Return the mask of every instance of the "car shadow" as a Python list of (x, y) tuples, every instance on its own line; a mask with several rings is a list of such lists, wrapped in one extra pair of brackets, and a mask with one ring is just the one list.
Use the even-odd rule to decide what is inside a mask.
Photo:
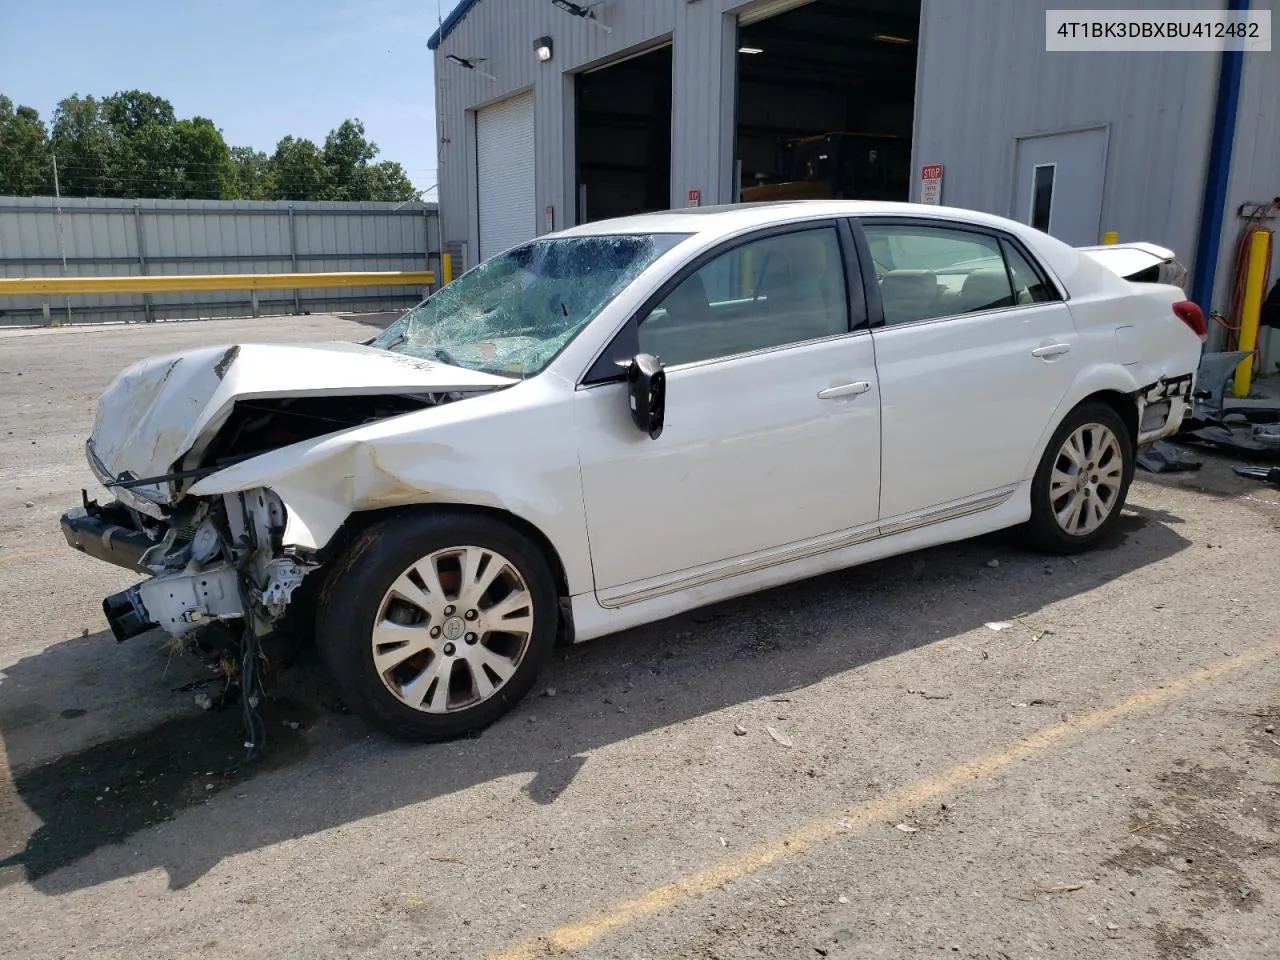
[(1000, 535), (913, 553), (729, 601), (581, 646), (561, 648), (533, 695), (477, 738), (427, 746), (390, 741), (340, 709), (315, 663), (304, 660), (276, 671), (265, 713), (269, 735), (262, 759), (237, 768), (242, 737), (238, 707), (204, 712), (192, 702), (201, 690), (221, 685), (206, 667), (189, 665), (186, 684), (154, 683), (164, 655), (151, 647), (127, 656), (109, 681), (120, 696), (144, 690), (132, 712), (101, 723), (93, 711), (59, 710), (61, 677), (102, 676), (102, 657), (121, 654), (100, 635), (72, 639), (12, 665), (0, 683), (0, 731), (13, 781), (0, 781), (0, 886), (24, 880), (48, 895), (62, 894), (162, 866), (173, 889), (185, 887), (226, 858), (515, 775), (529, 775), (522, 792), (535, 804), (553, 804), (597, 749), (738, 704), (785, 694), (877, 660), (946, 639), (995, 620), (1012, 620), (1174, 555), (1189, 546), (1174, 515), (1130, 507), (1108, 547), (1074, 559), (1023, 553)]

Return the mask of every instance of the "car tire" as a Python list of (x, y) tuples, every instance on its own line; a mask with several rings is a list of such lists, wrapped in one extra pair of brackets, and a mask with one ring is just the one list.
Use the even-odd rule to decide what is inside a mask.
[(1134, 473), (1135, 451), (1130, 430), (1118, 412), (1108, 404), (1092, 401), (1077, 406), (1060, 424), (1046, 448), (1031, 484), (1031, 517), (1021, 530), (1025, 543), (1034, 549), (1053, 554), (1070, 554), (1088, 550), (1109, 536), (1119, 520)]
[(475, 733), (497, 720), (529, 692), (553, 651), (559, 620), (558, 595), (549, 566), (540, 549), (514, 528), (489, 516), (461, 511), (425, 509), (390, 516), (357, 536), (327, 578), (318, 601), (316, 633), (320, 654), (345, 705), (385, 732), (404, 739), (438, 741)]

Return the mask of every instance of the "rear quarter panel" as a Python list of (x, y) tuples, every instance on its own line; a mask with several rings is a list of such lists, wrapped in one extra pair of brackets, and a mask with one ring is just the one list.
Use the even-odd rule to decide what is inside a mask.
[(1054, 431), (1071, 410), (1089, 397), (1104, 391), (1130, 395), (1158, 381), (1196, 373), (1202, 346), (1199, 338), (1172, 312), (1172, 305), (1186, 296), (1175, 286), (1131, 283), (1084, 255), (1052, 238), (1024, 238), (1055, 273), (1068, 298), (1067, 302), (1078, 332), (1074, 379), (1041, 437), (1032, 461), (1027, 465), (1027, 476), (1032, 475)]

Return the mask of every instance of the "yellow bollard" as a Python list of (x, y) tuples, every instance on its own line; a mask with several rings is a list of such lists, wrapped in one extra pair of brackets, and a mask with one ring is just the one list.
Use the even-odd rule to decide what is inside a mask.
[(1119, 244), (1119, 233), (1116, 231), (1108, 231), (1103, 234), (1102, 244), (1107, 245)]
[(453, 267), (451, 254), (446, 253), (442, 255), (442, 286), (448, 286), (453, 280)]
[(1234, 376), (1233, 392), (1235, 397), (1243, 398), (1249, 395), (1253, 370), (1253, 353), (1256, 349), (1259, 329), (1261, 307), (1264, 294), (1264, 277), (1270, 257), (1271, 231), (1258, 229), (1251, 236), (1245, 291), (1242, 308), (1239, 350), (1249, 352), (1250, 356), (1240, 362)]

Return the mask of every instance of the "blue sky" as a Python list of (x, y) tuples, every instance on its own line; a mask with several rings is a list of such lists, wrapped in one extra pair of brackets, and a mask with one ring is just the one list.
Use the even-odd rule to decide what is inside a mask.
[(419, 190), (436, 183), (434, 87), (432, 56), (425, 43), (437, 25), (438, 10), (447, 16), (455, 0), (119, 0), (0, 0), (0, 91), (17, 103), (35, 107), (48, 123), (58, 100), (75, 93), (103, 95), (135, 87), (167, 98), (180, 116), (206, 115), (221, 128), (229, 145), (249, 145), (270, 153), (281, 136), (292, 134), (322, 142), (325, 134), (347, 117), (358, 117), (380, 149), (379, 158), (400, 161)]

